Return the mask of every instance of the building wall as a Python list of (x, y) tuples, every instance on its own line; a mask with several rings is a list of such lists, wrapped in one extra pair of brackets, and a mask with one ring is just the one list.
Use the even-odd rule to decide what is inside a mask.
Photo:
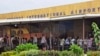
[(16, 12), (8, 13), (4, 14), (0, 14), (0, 19), (6, 19), (19, 18), (41, 18), (50, 17), (48, 18), (52, 17), (56, 17), (67, 16), (73, 15), (86, 14), (99, 14), (100, 12), (100, 0), (94, 0), (86, 2), (72, 4), (59, 6), (46, 8), (31, 10)]
[[(51, 22), (46, 22), (38, 23), (38, 26), (34, 25), (34, 23), (30, 25), (28, 23), (20, 25), (19, 26), (21, 27), (17, 28), (10, 27), (10, 25), (8, 26), (0, 26), (1, 28), (0, 27), (1, 31), (1, 34), (3, 31), (3, 35), (7, 34), (10, 38), (11, 34), (10, 30), (11, 31), (15, 31), (17, 35), (19, 33), (17, 32), (21, 29), (23, 32), (22, 36), (26, 38), (27, 36), (29, 39), (30, 35), (31, 32), (31, 36), (34, 36), (34, 34), (38, 34), (38, 37), (40, 37), (42, 33), (47, 34), (51, 33), (50, 32), (55, 36), (59, 36), (65, 34), (71, 37), (72, 36), (77, 37), (78, 36), (82, 38), (83, 36), (83, 20), (79, 19), (81, 20), (72, 20), (60, 21), (49, 23)], [(91, 20), (90, 22), (91, 19), (87, 20), (85, 20), (85, 37), (87, 37), (89, 32), (91, 31)], [(58, 35), (55, 35), (56, 34)]]
[[(73, 27), (74, 31), (73, 29), (74, 35), (74, 36), (78, 37), (76, 36), (83, 37), (83, 20), (74, 20), (74, 29)], [(85, 38), (87, 38), (89, 33), (93, 31), (90, 30), (92, 30), (91, 25), (91, 20), (90, 22), (91, 19), (87, 20), (85, 20), (85, 29), (84, 30), (85, 34)]]
[[(23, 11), (17, 12), (8, 13), (4, 14), (0, 14), (0, 19), (13, 19), (18, 18), (16, 19), (25, 18), (45, 18), (46, 17), (50, 18), (54, 17), (52, 18), (56, 17), (69, 16), (83, 14), (100, 14), (100, 0), (95, 0), (95, 1), (81, 2), (83, 3), (72, 4), (59, 6), (47, 8), (38, 9), (32, 10)], [(83, 35), (82, 30), (82, 21), (80, 20), (76, 20), (74, 23), (74, 27), (71, 32), (70, 30), (71, 33), (69, 33), (69, 34), (73, 33), (75, 37), (76, 36), (82, 37), (82, 33)], [(24, 30), (26, 35), (27, 34), (29, 33), (27, 29), (28, 28), (23, 28), (23, 32)], [(90, 30), (87, 30), (91, 28), (87, 25), (86, 24), (86, 28), (87, 28), (85, 32), (88, 32)], [(10, 27), (6, 28), (6, 30), (10, 36), (10, 28), (8, 28)], [(55, 29), (57, 28), (55, 27), (54, 27)]]
[(75, 20), (74, 23), (74, 28), (73, 33), (74, 31), (74, 36), (76, 37), (80, 36), (78, 37), (83, 37), (83, 27), (82, 20)]

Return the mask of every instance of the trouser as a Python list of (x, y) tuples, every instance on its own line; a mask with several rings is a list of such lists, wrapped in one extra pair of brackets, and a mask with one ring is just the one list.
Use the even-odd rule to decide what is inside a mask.
[(66, 44), (64, 48), (65, 50), (69, 50), (70, 46), (70, 44)]
[(0, 55), (3, 51), (4, 53), (4, 47), (0, 47)]
[(64, 50), (64, 46), (61, 45), (60, 47), (60, 51), (63, 51)]
[(38, 44), (38, 48), (41, 49), (42, 49), (42, 45), (40, 44)]

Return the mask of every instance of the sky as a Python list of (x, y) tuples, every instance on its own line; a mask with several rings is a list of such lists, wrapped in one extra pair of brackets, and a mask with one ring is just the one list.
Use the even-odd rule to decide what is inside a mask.
[(50, 7), (57, 6), (70, 4), (75, 3), (84, 2), (89, 1), (91, 0), (0, 0), (0, 14), (7, 13), (15, 12), (20, 11), (28, 10), (37, 9)]

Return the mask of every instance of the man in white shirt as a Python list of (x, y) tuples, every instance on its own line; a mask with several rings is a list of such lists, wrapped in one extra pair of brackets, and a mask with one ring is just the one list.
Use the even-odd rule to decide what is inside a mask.
[(10, 45), (12, 49), (14, 47), (13, 42), (13, 41), (15, 37), (13, 36), (11, 36), (10, 42), (11, 44)]
[(4, 42), (3, 37), (0, 37), (0, 49), (2, 47), (3, 43)]
[(4, 41), (3, 37), (0, 37), (0, 55), (2, 51), (3, 53), (4, 49), (4, 43), (3, 45)]
[(83, 44), (82, 45), (83, 40), (80, 38), (77, 40), (77, 43), (81, 48)]
[(67, 50), (69, 50), (70, 44), (70, 37), (67, 37), (65, 40), (65, 46)]
[(71, 44), (70, 43), (69, 39), (67, 38), (66, 37), (65, 44), (67, 45)]
[(45, 49), (47, 46), (47, 41), (45, 36), (43, 35), (42, 34), (41, 43), (41, 47), (43, 50), (45, 44)]
[(42, 35), (41, 44), (44, 43), (46, 44), (47, 43), (46, 38), (44, 35)]
[(60, 45), (63, 46), (64, 45), (65, 39), (63, 37), (60, 41)]
[(61, 50), (64, 50), (65, 39), (63, 37), (60, 41), (60, 44)]
[(88, 43), (87, 46), (88, 48), (86, 49), (90, 50), (92, 46), (92, 39), (90, 38), (88, 38), (87, 43)]
[(37, 44), (37, 35), (35, 35), (33, 39), (33, 43)]
[(72, 36), (71, 43), (71, 44), (75, 44), (75, 40)]

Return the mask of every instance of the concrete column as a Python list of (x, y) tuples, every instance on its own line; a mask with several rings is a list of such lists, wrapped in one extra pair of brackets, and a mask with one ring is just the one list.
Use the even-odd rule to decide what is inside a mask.
[(82, 29), (83, 33), (82, 35), (84, 40), (85, 36), (85, 21), (83, 17), (83, 21), (82, 25), (83, 23), (83, 29), (82, 27), (83, 31)]

